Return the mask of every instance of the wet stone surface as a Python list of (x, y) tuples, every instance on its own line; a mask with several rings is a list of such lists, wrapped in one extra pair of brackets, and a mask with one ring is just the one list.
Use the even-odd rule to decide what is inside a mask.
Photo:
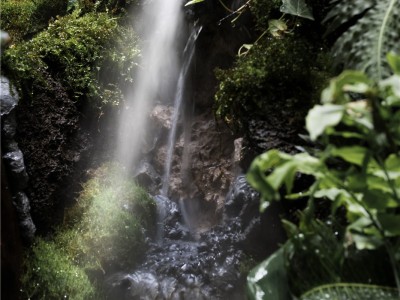
[[(227, 198), (227, 209), (224, 215), (224, 221), (207, 232), (200, 234), (197, 239), (193, 238), (183, 221), (183, 217), (177, 204), (162, 196), (156, 196), (158, 205), (162, 207), (159, 211), (162, 217), (158, 220), (161, 224), (162, 235), (157, 238), (149, 239), (149, 250), (144, 263), (138, 268), (129, 273), (120, 273), (110, 276), (107, 280), (109, 299), (244, 299), (245, 274), (240, 272), (244, 260), (248, 258), (243, 246), (252, 230), (249, 226), (260, 226), (261, 223), (257, 217), (257, 212), (251, 215), (249, 210), (258, 209), (259, 197), (248, 185), (243, 176), (239, 176)], [(254, 218), (255, 223), (247, 218)], [(237, 201), (237, 205), (232, 204)]]

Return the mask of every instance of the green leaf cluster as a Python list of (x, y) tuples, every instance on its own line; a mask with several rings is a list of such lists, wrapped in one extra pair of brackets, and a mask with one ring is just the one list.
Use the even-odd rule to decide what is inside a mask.
[[(75, 204), (65, 212), (65, 223), (56, 233), (52, 241), (46, 241), (39, 239), (33, 247), (32, 253), (26, 259), (26, 272), (22, 277), (23, 290), (25, 295), (41, 299), (60, 299), (66, 296), (72, 299), (98, 299), (101, 295), (101, 283), (104, 275), (113, 270), (123, 270), (131, 268), (140, 260), (145, 251), (144, 230), (153, 231), (156, 217), (156, 206), (154, 201), (147, 193), (128, 178), (123, 176), (121, 168), (114, 164), (106, 164), (93, 172), (91, 179), (83, 185), (83, 189)], [(82, 282), (74, 285), (71, 277)], [(86, 287), (82, 288), (83, 283)]]
[[(301, 219), (298, 230), (294, 224), (284, 223), (291, 237), (288, 248), (295, 246), (297, 259), (292, 261), (288, 259), (292, 267), (306, 259), (298, 256), (303, 246), (308, 263), (313, 252), (317, 250), (330, 260), (321, 261), (318, 265), (323, 267), (311, 267), (314, 273), (324, 269), (332, 273), (332, 277), (321, 275), (315, 276), (314, 284), (338, 283), (345, 279), (342, 272), (335, 271), (335, 267), (342, 266), (347, 252), (354, 247), (358, 251), (378, 251), (384, 249), (389, 260), (394, 280), (399, 286), (400, 257), (400, 132), (398, 124), (400, 123), (400, 80), (399, 57), (389, 53), (388, 62), (392, 68), (393, 75), (376, 83), (360, 71), (346, 71), (334, 78), (322, 93), (322, 104), (311, 109), (306, 119), (306, 126), (312, 140), (318, 140), (321, 149), (312, 153), (302, 153), (291, 155), (274, 150), (262, 154), (253, 161), (247, 177), (252, 186), (262, 194), (261, 210), (266, 209), (271, 201), (280, 200), (280, 187), (286, 187), (287, 199), (294, 199), (308, 197), (308, 205)], [(323, 224), (315, 221), (316, 204), (329, 200), (330, 206), (330, 218), (334, 220), (340, 211), (345, 210), (345, 221), (338, 222), (345, 227), (342, 239), (337, 239), (325, 229)], [(308, 190), (291, 195), (296, 172), (313, 176), (316, 180)], [(338, 291), (342, 293), (358, 291), (355, 287), (349, 286), (345, 289), (335, 286), (332, 296)], [(300, 277), (291, 284), (297, 294), (302, 294), (295, 287), (296, 282), (302, 281)], [(296, 246), (294, 237), (300, 238), (301, 234), (304, 240)], [(365, 287), (362, 291), (372, 295), (376, 292)], [(297, 275), (302, 268), (288, 272)], [(392, 299), (394, 292), (390, 292), (387, 299)], [(329, 243), (325, 240), (330, 236), (334, 238)], [(325, 282), (318, 282), (318, 278), (324, 278)], [(309, 233), (311, 240), (305, 239)], [(326, 261), (334, 263), (327, 266)], [(316, 239), (315, 244), (309, 243)]]

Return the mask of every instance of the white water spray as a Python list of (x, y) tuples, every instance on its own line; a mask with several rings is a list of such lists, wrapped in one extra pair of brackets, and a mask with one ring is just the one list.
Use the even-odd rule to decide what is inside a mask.
[[(142, 151), (142, 149), (146, 147), (145, 143), (149, 111), (157, 97), (167, 97), (168, 85), (172, 84), (175, 88), (176, 81), (171, 82), (171, 73), (173, 78), (178, 68), (178, 52), (176, 49), (179, 30), (182, 25), (183, 16), (182, 11), (182, 0), (155, 0), (145, 4), (137, 27), (144, 27), (142, 39), (142, 59), (140, 65), (140, 69), (136, 76), (136, 82), (124, 107), (120, 117), (116, 154), (116, 158), (130, 171), (135, 165)], [(146, 24), (145, 28), (142, 24)]]
[(169, 184), (174, 148), (176, 141), (177, 126), (182, 105), (182, 101), (184, 97), (185, 87), (185, 83), (188, 71), (195, 52), (195, 43), (199, 34), (200, 34), (202, 27), (194, 28), (188, 40), (184, 50), (184, 61), (180, 72), (175, 95), (174, 100), (174, 108), (173, 115), (171, 120), (172, 124), (169, 134), (167, 146), (167, 154), (164, 169), (164, 174), (162, 184), (161, 195), (168, 196)]

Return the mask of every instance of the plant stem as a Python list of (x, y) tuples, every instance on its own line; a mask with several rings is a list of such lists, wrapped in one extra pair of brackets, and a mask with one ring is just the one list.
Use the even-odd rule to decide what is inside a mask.
[(399, 296), (400, 298), (400, 278), (399, 271), (397, 267), (395, 256), (393, 250), (393, 248), (389, 241), (386, 240), (385, 243), (385, 247), (390, 259), (396, 284)]

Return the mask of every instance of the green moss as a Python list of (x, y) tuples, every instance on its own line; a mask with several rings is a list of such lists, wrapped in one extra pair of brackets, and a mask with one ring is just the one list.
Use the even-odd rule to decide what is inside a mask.
[(1, 5), (1, 12), (0, 27), (9, 33), (14, 42), (17, 42), (32, 35), (37, 32), (46, 28), (50, 19), (55, 17), (58, 15), (63, 15), (66, 13), (67, 5), (67, 0), (40, 0), (36, 1), (28, 0), (4, 0)]
[(320, 53), (318, 49), (307, 40), (289, 35), (285, 35), (282, 39), (262, 38), (246, 55), (239, 57), (234, 67), (227, 70), (217, 70), (217, 77), (220, 81), (219, 89), (216, 94), (216, 114), (237, 129), (242, 129), (246, 124), (247, 118), (257, 116), (264, 117), (275, 111), (282, 110), (288, 103), (295, 109), (307, 110), (313, 102), (318, 100), (319, 92), (328, 76), (325, 70), (325, 65), (320, 63), (319, 57)]
[[(266, 30), (268, 27), (268, 22), (272, 14), (274, 14), (279, 11), (279, 8), (283, 1), (279, 0), (254, 0), (250, 2), (249, 7), (251, 12), (255, 18), (257, 28), (262, 31)], [(278, 14), (276, 18), (279, 18)]]
[(83, 269), (75, 265), (69, 256), (53, 242), (47, 242), (41, 239), (38, 239), (32, 250), (32, 253), (26, 261), (26, 272), (22, 278), (23, 289), (22, 290), (23, 295), (30, 299), (72, 299), (83, 300), (92, 299), (95, 293), (94, 288)]
[[(94, 171), (92, 179), (85, 183), (76, 204), (67, 211), (64, 226), (57, 231), (52, 241), (44, 241), (39, 239), (31, 254), (26, 260), (27, 271), (22, 278), (25, 294), (34, 295), (40, 299), (62, 299), (66, 294), (69, 299), (88, 299), (101, 297), (101, 288), (102, 276), (112, 271), (130, 269), (141, 259), (145, 250), (144, 231), (151, 231), (154, 227), (156, 216), (156, 206), (154, 200), (141, 188), (128, 178), (123, 176), (121, 170), (115, 165), (106, 165)], [(75, 283), (75, 279), (81, 282)]]
[(48, 29), (42, 32), (29, 41), (14, 45), (7, 50), (4, 57), (4, 65), (14, 79), (19, 84), (25, 95), (32, 95), (35, 86), (46, 86), (47, 76), (51, 76), (65, 87), (72, 98), (79, 99), (90, 99), (94, 105), (100, 107), (106, 104), (117, 104), (122, 98), (122, 92), (118, 82), (131, 82), (133, 70), (139, 55), (139, 51), (136, 44), (137, 40), (132, 30), (118, 26), (117, 20), (106, 13), (89, 13), (80, 17), (78, 10), (69, 15), (58, 19), (49, 25)]

